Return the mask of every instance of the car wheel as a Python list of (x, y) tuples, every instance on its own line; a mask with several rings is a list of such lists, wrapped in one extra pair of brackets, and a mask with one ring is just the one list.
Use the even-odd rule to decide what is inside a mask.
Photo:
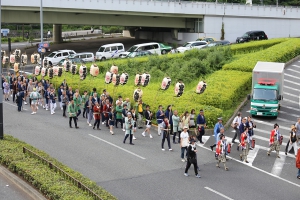
[(103, 57), (99, 60), (101, 61), (105, 61), (106, 59), (107, 58)]
[(164, 54), (162, 55), (166, 54), (166, 50), (162, 50), (161, 54)]

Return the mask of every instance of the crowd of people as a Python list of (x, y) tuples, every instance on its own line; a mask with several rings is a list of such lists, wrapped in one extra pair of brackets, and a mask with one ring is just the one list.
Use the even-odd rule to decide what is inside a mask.
[[(91, 92), (85, 91), (81, 95), (78, 88), (74, 90), (67, 83), (65, 79), (56, 90), (54, 86), (49, 80), (45, 80), (43, 76), (39, 81), (34, 74), (29, 79), (25, 73), (17, 77), (13, 74), (8, 73), (7, 76), (2, 75), (2, 85), (5, 101), (9, 101), (12, 96), (12, 101), (18, 105), (18, 112), (22, 112), (23, 102), (26, 106), (27, 100), (31, 107), (33, 115), (37, 114), (38, 109), (50, 110), (50, 114), (54, 115), (58, 105), (62, 112), (62, 117), (69, 118), (69, 127), (73, 129), (72, 120), (76, 129), (78, 129), (78, 120), (81, 116), (86, 119), (87, 125), (96, 130), (101, 130), (100, 125), (107, 127), (110, 134), (114, 135), (114, 129), (119, 127), (126, 133), (122, 143), (125, 143), (129, 136), (129, 144), (134, 145), (135, 136), (137, 129), (144, 129), (141, 135), (145, 137), (153, 138), (150, 130), (155, 116), (158, 128), (157, 134), (162, 137), (161, 144), (161, 150), (165, 151), (164, 143), (167, 139), (168, 150), (172, 152), (171, 143), (171, 134), (174, 145), (179, 143), (181, 150), (180, 157), (183, 162), (187, 162), (184, 175), (188, 176), (188, 169), (193, 163), (196, 177), (200, 178), (198, 171), (196, 143), (198, 145), (204, 144), (202, 138), (207, 127), (203, 109), (201, 109), (197, 115), (195, 110), (186, 111), (180, 116), (177, 110), (172, 110), (172, 105), (168, 105), (165, 110), (161, 104), (156, 112), (152, 112), (150, 106), (146, 104), (140, 98), (135, 102), (131, 102), (129, 97), (124, 100), (120, 95), (115, 102), (108, 92), (104, 89), (100, 95), (94, 87)], [(253, 149), (255, 145), (255, 140), (253, 140), (255, 124), (250, 116), (242, 118), (241, 113), (238, 113), (234, 119), (231, 126), (236, 131), (231, 143), (226, 140), (225, 135), (224, 127), (222, 123), (223, 119), (220, 117), (214, 127), (214, 131), (215, 143), (210, 146), (212, 151), (215, 146), (216, 150), (215, 156), (218, 161), (216, 165), (218, 168), (221, 161), (224, 165), (225, 170), (229, 170), (226, 164), (227, 156), (230, 151), (232, 143), (236, 143), (236, 139), (240, 140), (236, 150), (241, 151), (240, 157), (241, 161), (248, 163), (247, 157), (249, 150)], [(297, 123), (291, 127), (290, 138), (285, 151), (286, 155), (293, 146), (296, 157), (298, 148), (297, 144), (300, 140), (300, 117)], [(275, 150), (279, 159), (279, 152), (283, 137), (279, 132), (279, 125), (275, 124), (270, 136), (270, 149), (267, 154)], [(297, 177), (300, 178), (300, 172)]]

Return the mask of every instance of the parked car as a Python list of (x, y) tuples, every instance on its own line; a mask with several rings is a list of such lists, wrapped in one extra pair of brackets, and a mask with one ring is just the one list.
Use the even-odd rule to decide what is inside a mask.
[(156, 54), (161, 55), (161, 48), (159, 44), (160, 43), (152, 42), (150, 43), (148, 43), (138, 44), (131, 47), (125, 52), (120, 54), (119, 58), (126, 58), (128, 54), (132, 52), (145, 51), (149, 51), (153, 54)]
[(260, 30), (258, 31), (250, 31), (246, 32), (243, 36), (239, 37), (237, 37), (236, 42), (236, 43), (240, 43), (247, 42), (253, 40), (267, 40), (268, 38), (264, 31), (260, 31)]
[(76, 58), (81, 58), (83, 61), (88, 62), (94, 62), (95, 60), (94, 54), (91, 52), (83, 52), (81, 53), (73, 54), (67, 57), (70, 59), (73, 58), (71, 59)]
[(206, 46), (208, 43), (204, 41), (191, 41), (193, 42), (188, 42), (186, 43), (182, 46), (177, 48), (177, 51), (181, 52), (179, 53), (184, 53), (186, 51), (193, 49), (193, 48), (200, 49)]
[(139, 57), (153, 55), (150, 51), (140, 51), (136, 52), (132, 52), (127, 55), (126, 58), (130, 58)]
[(52, 65), (57, 65), (59, 61), (71, 55), (75, 54), (77, 53), (73, 50), (58, 50), (60, 51), (55, 51), (46, 56), (44, 59), (47, 59), (50, 63), (51, 61)]
[[(81, 63), (85, 64), (86, 63), (83, 59), (79, 58), (69, 58), (67, 59), (73, 63), (78, 64), (83, 64)], [(62, 66), (64, 62), (66, 59), (67, 58), (63, 59), (60, 61), (59, 62), (57, 65)]]
[(111, 44), (107, 44), (100, 47), (96, 53), (96, 58), (94, 59), (99, 60), (104, 61), (104, 60), (112, 58), (118, 58), (125, 50), (124, 45), (121, 43), (115, 43)]
[(165, 45), (161, 43), (159, 43), (161, 50), (161, 54), (163, 54), (161, 55), (166, 54), (172, 50), (172, 47), (167, 45)]
[(216, 38), (210, 37), (202, 37), (204, 38), (200, 38), (195, 41), (207, 41), (205, 42), (210, 43), (218, 40), (214, 39)]
[(223, 46), (230, 45), (231, 43), (229, 41), (225, 40), (220, 40), (222, 41), (218, 41), (212, 42), (205, 47)]

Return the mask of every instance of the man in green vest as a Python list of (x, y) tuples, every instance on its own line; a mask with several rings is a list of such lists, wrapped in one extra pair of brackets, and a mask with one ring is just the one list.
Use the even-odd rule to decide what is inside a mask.
[(73, 98), (70, 102), (70, 104), (68, 106), (69, 120), (69, 124), (70, 128), (73, 128), (71, 122), (72, 122), (72, 118), (73, 119), (75, 126), (76, 129), (80, 128), (77, 126), (76, 108), (76, 107), (74, 103), (74, 102)]

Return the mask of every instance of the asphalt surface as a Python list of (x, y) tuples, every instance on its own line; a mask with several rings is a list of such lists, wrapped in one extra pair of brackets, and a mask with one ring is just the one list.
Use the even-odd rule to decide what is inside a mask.
[[(263, 118), (254, 118), (254, 122), (257, 126), (255, 132), (256, 148), (249, 152), (249, 164), (241, 163), (239, 159), (239, 154), (234, 145), (227, 165), (230, 171), (215, 168), (216, 161), (209, 147), (214, 141), (214, 137), (210, 135), (205, 135), (205, 144), (198, 147), (198, 164), (201, 169), (200, 174), (203, 178), (199, 179), (194, 177), (193, 167), (189, 171), (189, 177), (183, 176), (185, 163), (181, 162), (179, 145), (172, 144), (172, 152), (167, 151), (167, 143), (165, 143), (166, 152), (162, 151), (160, 146), (161, 138), (153, 126), (152, 131), (153, 139), (141, 136), (141, 130), (137, 129), (135, 145), (123, 144), (124, 133), (120, 128), (115, 130), (115, 135), (111, 135), (106, 127), (101, 124), (101, 130), (94, 130), (88, 126), (85, 119), (80, 116), (78, 124), (81, 129), (70, 129), (68, 125), (68, 119), (63, 118), (58, 104), (55, 115), (50, 115), (50, 112), (40, 108), (36, 115), (30, 115), (31, 111), (28, 105), (24, 105), (24, 112), (17, 113), (17, 107), (11, 102), (4, 102), (4, 123), (5, 133), (12, 135), (44, 151), (64, 164), (81, 173), (109, 191), (119, 199), (130, 200), (140, 199), (147, 200), (162, 199), (166, 200), (199, 198), (204, 199), (270, 199), (274, 200), (289, 199), (299, 199), (300, 182), (296, 177), (295, 158), (293, 154), (284, 155), (284, 150), (290, 126), (300, 114), (299, 101), (299, 82), (300, 62), (296, 61), (286, 68), (285, 75), (284, 99), (281, 105), (281, 111), (277, 119)], [(271, 153), (271, 157), (267, 155), (269, 136), (272, 126), (277, 122), (280, 126), (281, 134), (285, 135), (283, 144), (281, 148), (280, 159), (276, 158), (275, 152)], [(140, 42), (126, 38), (118, 38), (112, 41), (120, 40), (128, 45), (132, 43), (136, 44)], [(249, 115), (250, 104), (247, 104), (242, 110), (243, 116)], [(228, 140), (234, 136), (231, 128), (225, 133)], [(82, 46), (82, 51), (89, 51)], [(94, 47), (87, 46), (92, 49), (97, 47), (94, 43)]]

